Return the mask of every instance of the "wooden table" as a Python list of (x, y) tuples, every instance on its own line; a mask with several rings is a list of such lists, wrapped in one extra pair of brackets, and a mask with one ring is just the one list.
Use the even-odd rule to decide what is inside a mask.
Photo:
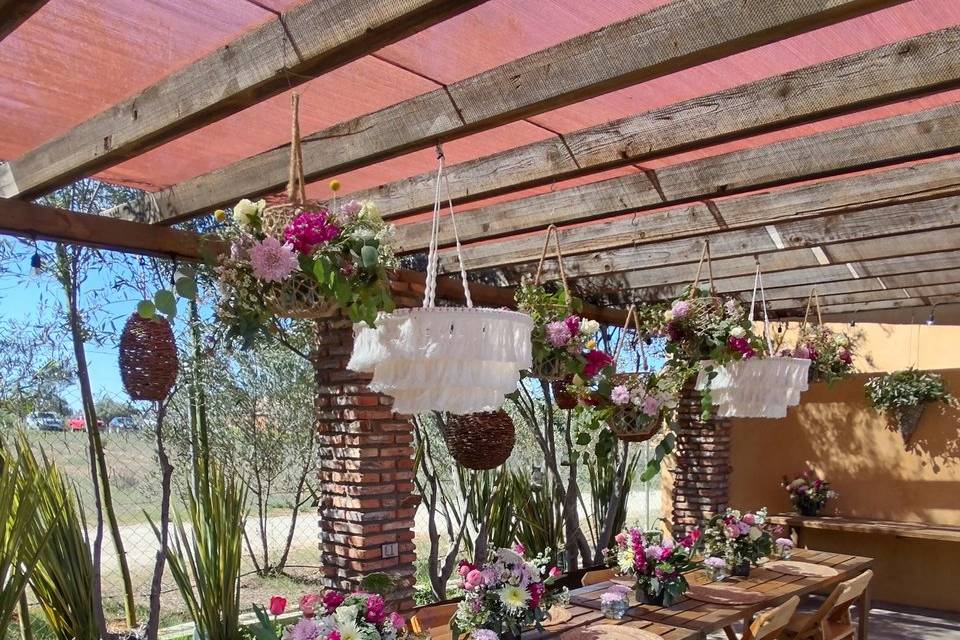
[[(873, 558), (807, 550), (797, 550), (790, 559), (830, 566), (838, 571), (838, 575), (830, 578), (793, 576), (758, 567), (752, 568), (749, 578), (729, 578), (725, 581), (740, 588), (764, 593), (770, 597), (765, 602), (748, 605), (723, 605), (685, 599), (669, 607), (637, 604), (629, 609), (627, 615), (633, 619), (693, 630), (699, 634), (693, 637), (705, 638), (707, 634), (727, 628), (739, 622), (748, 622), (757, 611), (780, 604), (794, 595), (802, 596), (819, 589), (828, 588), (839, 582), (854, 577), (873, 566)], [(571, 591), (571, 604), (600, 610), (600, 597), (613, 583), (604, 582)], [(869, 608), (869, 600), (865, 597), (862, 603), (859, 633), (861, 640), (866, 640), (866, 612)], [(708, 582), (704, 572), (697, 570), (687, 576), (691, 584), (702, 584)]]

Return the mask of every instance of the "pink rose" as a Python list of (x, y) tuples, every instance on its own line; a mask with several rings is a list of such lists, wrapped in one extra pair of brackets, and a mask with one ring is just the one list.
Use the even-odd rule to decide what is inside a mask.
[(748, 513), (742, 516), (742, 521), (748, 525), (752, 525), (756, 524), (756, 516), (752, 513)]
[(328, 590), (323, 595), (322, 602), (327, 613), (332, 613), (336, 608), (340, 606), (344, 600), (345, 596), (336, 591)]
[(592, 350), (585, 353), (586, 363), (584, 370), (584, 375), (588, 378), (592, 378), (598, 374), (605, 367), (613, 363), (612, 357), (604, 352), (596, 350)]
[(562, 574), (561, 570), (557, 567), (555, 566), (550, 568), (549, 572), (549, 576), (552, 577), (558, 577)]
[(310, 618), (315, 616), (317, 606), (322, 603), (322, 597), (318, 594), (310, 593), (303, 595), (299, 601), (299, 607), (301, 612), (305, 617)]
[(621, 532), (615, 535), (615, 541), (619, 546), (623, 547), (626, 545), (627, 537), (625, 533)]
[(740, 534), (740, 530), (738, 526), (734, 524), (730, 524), (724, 528), (724, 532), (727, 538), (736, 539)]

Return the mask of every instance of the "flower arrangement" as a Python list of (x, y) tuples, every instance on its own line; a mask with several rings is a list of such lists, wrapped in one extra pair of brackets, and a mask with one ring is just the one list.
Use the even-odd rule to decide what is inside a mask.
[[(286, 627), (282, 634), (282, 640), (396, 640), (404, 635), (405, 619), (395, 612), (387, 612), (384, 598), (377, 593), (357, 592), (345, 595), (334, 591), (328, 591), (323, 594), (307, 594), (300, 599), (300, 609), (303, 617), (293, 624)], [(251, 629), (258, 640), (273, 640), (276, 634), (271, 635), (265, 623), (265, 612), (257, 610), (261, 623), (260, 627)], [(270, 611), (275, 612), (272, 600)]]
[(727, 562), (724, 558), (715, 556), (709, 556), (704, 559), (703, 565), (709, 577), (713, 581), (721, 581), (727, 576), (728, 572)]
[(723, 300), (706, 294), (698, 289), (692, 289), (688, 295), (673, 301), (671, 307), (663, 312), (663, 323), (660, 331), (667, 339), (666, 350), (675, 361), (683, 361), (693, 365), (705, 360), (710, 360), (719, 365), (727, 362), (755, 357), (761, 348), (761, 341), (754, 335), (752, 326), (739, 300), (732, 298)]
[(896, 411), (935, 402), (941, 402), (949, 404), (955, 403), (956, 399), (949, 393), (941, 375), (933, 372), (922, 372), (912, 368), (871, 378), (865, 384), (865, 394), (873, 407), (887, 411)]
[(708, 556), (723, 558), (733, 575), (749, 575), (750, 564), (756, 564), (758, 560), (770, 554), (773, 546), (772, 536), (766, 529), (767, 510), (763, 507), (755, 512), (742, 512), (729, 508), (722, 514), (714, 515), (706, 524), (703, 531), (704, 553)]
[[(393, 310), (387, 274), (397, 264), (390, 242), (394, 227), (383, 221), (374, 202), (347, 201), (338, 206), (313, 203), (297, 206), (296, 215), (280, 229), (267, 220), (268, 208), (265, 200), (253, 202), (245, 198), (235, 205), (225, 234), (230, 243), (230, 251), (219, 259), (217, 269), (221, 293), (217, 308), (218, 318), (228, 326), (228, 337), (241, 339), (248, 346), (258, 334), (272, 330), (279, 301), (295, 298), (303, 292), (316, 290), (322, 303), (339, 305), (354, 322), (365, 322), (372, 325), (379, 311)], [(227, 221), (226, 213), (219, 209), (215, 214), (218, 220)]]
[(792, 351), (788, 350), (781, 354), (811, 360), (810, 373), (810, 381), (823, 381), (829, 384), (855, 373), (853, 362), (855, 342), (845, 334), (836, 332), (824, 325), (807, 326), (800, 335), (797, 345)]
[(622, 619), (625, 615), (629, 607), (628, 597), (630, 592), (629, 588), (623, 585), (615, 584), (605, 591), (600, 597), (601, 611), (605, 617), (612, 619)]
[(553, 293), (549, 292), (541, 285), (535, 284), (525, 279), (516, 293), (516, 299), (519, 310), (530, 315), (535, 320), (532, 334), (533, 352), (533, 374), (546, 379), (578, 378), (582, 381), (589, 381), (612, 362), (612, 357), (597, 348), (595, 337), (600, 328), (599, 322), (582, 318), (575, 313), (582, 307), (581, 301), (562, 290)]
[(678, 369), (668, 365), (656, 372), (647, 372), (639, 374), (616, 374), (613, 367), (606, 367), (598, 379), (595, 389), (573, 386), (582, 403), (594, 407), (600, 417), (620, 439), (640, 441), (648, 439), (654, 435), (664, 423), (670, 422), (675, 415), (679, 394), (685, 378)]
[(829, 499), (835, 498), (839, 495), (832, 490), (829, 482), (818, 478), (812, 470), (808, 468), (798, 474), (793, 479), (783, 476), (782, 485), (789, 494), (791, 502), (796, 510), (803, 516), (817, 516)]
[(774, 543), (777, 551), (778, 556), (780, 559), (787, 560), (790, 558), (795, 545), (792, 539), (788, 538), (777, 538)]
[(692, 558), (701, 532), (695, 529), (678, 544), (658, 531), (644, 532), (636, 527), (629, 527), (615, 536), (615, 546), (605, 553), (608, 564), (613, 565), (621, 575), (633, 576), (635, 580), (635, 592), (637, 599), (643, 602), (665, 606), (669, 606), (680, 598), (689, 586), (683, 573), (697, 567)]
[(468, 633), (476, 640), (498, 640), (501, 636), (518, 637), (524, 627), (541, 628), (550, 606), (567, 602), (567, 592), (552, 590), (551, 586), (561, 572), (555, 567), (548, 568), (548, 560), (543, 554), (529, 561), (521, 556), (522, 546), (516, 550), (500, 549), (493, 553), (489, 561), (479, 567), (462, 559), (459, 564), (460, 587), (465, 593), (451, 622), (455, 638)]

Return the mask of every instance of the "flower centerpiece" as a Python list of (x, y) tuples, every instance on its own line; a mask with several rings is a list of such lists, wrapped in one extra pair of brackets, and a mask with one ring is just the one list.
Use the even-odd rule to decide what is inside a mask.
[(606, 618), (619, 620), (624, 617), (629, 607), (628, 597), (630, 592), (629, 588), (623, 585), (615, 584), (605, 591), (600, 597), (601, 611)]
[(404, 636), (405, 619), (396, 612), (388, 612), (384, 598), (378, 594), (363, 592), (344, 594), (328, 590), (323, 595), (309, 594), (300, 599), (300, 609), (303, 617), (283, 631), (282, 640), (395, 640)]
[[(220, 256), (217, 268), (221, 295), (217, 305), (217, 315), (228, 327), (228, 336), (249, 345), (258, 334), (272, 331), (277, 316), (308, 317), (322, 307), (339, 306), (355, 322), (367, 322), (371, 327), (379, 312), (393, 310), (387, 273), (397, 265), (390, 241), (394, 228), (383, 221), (374, 202), (349, 200), (337, 206), (310, 202), (279, 205), (294, 215), (282, 225), (269, 217), (270, 209), (265, 200), (253, 202), (244, 198), (233, 207), (231, 223), (227, 225), (225, 235), (230, 244), (230, 251)], [(226, 221), (226, 212), (217, 211), (216, 219)]]
[(697, 567), (692, 558), (700, 534), (699, 530), (694, 530), (678, 544), (658, 531), (644, 532), (636, 527), (629, 527), (615, 536), (615, 546), (605, 554), (609, 564), (615, 567), (619, 574), (631, 576), (635, 579), (635, 595), (639, 601), (668, 607), (682, 596), (689, 586), (683, 573)]
[(728, 574), (729, 569), (728, 569), (726, 560), (724, 558), (715, 556), (709, 556), (704, 559), (703, 564), (709, 578), (713, 581), (722, 581)]
[(835, 498), (839, 495), (831, 489), (830, 483), (817, 477), (813, 471), (808, 468), (798, 474), (793, 478), (783, 477), (782, 484), (789, 494), (791, 502), (798, 513), (804, 516), (817, 516), (829, 499)]
[(922, 372), (912, 368), (871, 378), (864, 384), (866, 396), (873, 407), (885, 411), (894, 421), (907, 442), (917, 427), (924, 408), (931, 403), (939, 402), (954, 406), (958, 401), (949, 393), (941, 375), (933, 372)]
[(743, 512), (729, 508), (722, 514), (714, 515), (706, 524), (703, 532), (704, 552), (707, 556), (722, 557), (733, 575), (740, 576), (749, 575), (750, 566), (771, 553), (773, 543), (772, 536), (766, 529), (767, 510), (763, 507), (755, 512)]
[(792, 539), (783, 537), (781, 538), (777, 538), (774, 543), (777, 551), (778, 558), (784, 560), (789, 560), (792, 554), (795, 545)]
[(845, 334), (835, 332), (825, 325), (813, 325), (805, 328), (800, 334), (797, 345), (792, 351), (788, 350), (783, 353), (796, 358), (810, 359), (811, 363), (809, 373), (811, 382), (823, 381), (829, 384), (853, 374), (855, 370), (853, 363), (855, 341)]
[(576, 312), (583, 306), (580, 300), (568, 294), (564, 288), (552, 294), (543, 286), (525, 279), (516, 293), (518, 310), (531, 316), (534, 322), (532, 333), (533, 355), (532, 374), (546, 380), (567, 380), (576, 377), (583, 381), (590, 381), (605, 367), (612, 363), (612, 357), (597, 348), (595, 337), (600, 327), (598, 322), (581, 318)]
[(534, 627), (540, 629), (550, 607), (567, 602), (567, 590), (558, 591), (550, 587), (561, 572), (555, 567), (550, 567), (544, 554), (528, 561), (517, 551), (504, 548), (494, 552), (488, 562), (478, 567), (462, 559), (458, 565), (459, 585), (464, 595), (451, 622), (455, 640), (462, 634), (470, 634), (474, 640), (497, 640), (501, 638), (518, 638), (525, 627)]

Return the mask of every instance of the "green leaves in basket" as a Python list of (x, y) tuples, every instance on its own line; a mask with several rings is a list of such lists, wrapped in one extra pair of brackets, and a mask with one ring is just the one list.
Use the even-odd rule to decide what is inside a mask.
[(175, 288), (177, 295), (188, 300), (195, 300), (198, 292), (196, 281), (192, 277), (186, 276), (179, 276), (175, 282)]

